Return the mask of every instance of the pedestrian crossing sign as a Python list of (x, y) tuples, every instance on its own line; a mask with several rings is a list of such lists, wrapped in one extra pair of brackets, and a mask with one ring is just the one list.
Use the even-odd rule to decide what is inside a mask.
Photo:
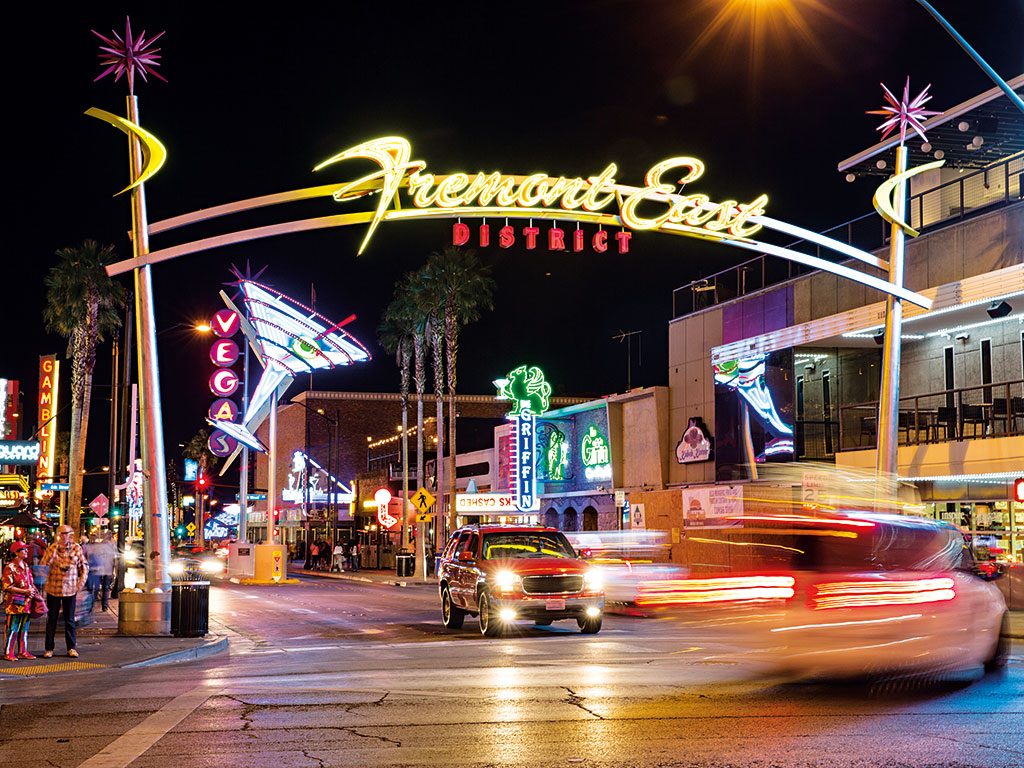
[(416, 519), (416, 523), (432, 523), (434, 515), (430, 514), (417, 514)]
[(191, 522), (187, 524), (186, 528), (187, 532), (191, 535), (195, 533), (196, 529), (196, 528), (195, 524)]
[(435, 497), (424, 487), (420, 487), (413, 497), (412, 502), (416, 509), (421, 513), (425, 513), (433, 506), (436, 501)]

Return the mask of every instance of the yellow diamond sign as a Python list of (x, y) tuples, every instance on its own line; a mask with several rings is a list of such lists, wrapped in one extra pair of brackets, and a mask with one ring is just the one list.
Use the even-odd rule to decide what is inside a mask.
[(425, 487), (420, 487), (411, 500), (416, 509), (421, 513), (425, 513), (436, 503), (436, 499)]

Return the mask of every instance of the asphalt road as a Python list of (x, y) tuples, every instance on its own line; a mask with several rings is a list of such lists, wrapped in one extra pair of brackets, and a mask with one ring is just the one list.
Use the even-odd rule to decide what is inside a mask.
[(133, 670), (115, 668), (0, 682), (0, 765), (10, 768), (44, 765), (95, 768), (149, 767), (491, 766), (1024, 766), (1024, 666), (1017, 646), (1006, 674), (978, 679), (906, 679), (858, 685), (786, 684), (766, 677), (735, 648), (720, 645), (713, 623), (607, 616), (601, 634), (586, 637), (567, 621), (548, 629), (525, 628), (513, 637), (485, 641), (469, 618), (463, 631), (449, 634), (440, 627), (436, 594), (427, 588), (402, 588), (310, 579), (297, 586), (214, 588), (211, 613), (232, 633), (231, 653), (188, 664)]

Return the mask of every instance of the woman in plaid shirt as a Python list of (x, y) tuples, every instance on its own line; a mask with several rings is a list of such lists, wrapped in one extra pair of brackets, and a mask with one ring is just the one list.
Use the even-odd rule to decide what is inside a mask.
[(77, 658), (76, 639), (75, 604), (80, 585), (84, 584), (88, 574), (87, 560), (79, 544), (74, 541), (74, 530), (66, 524), (59, 529), (57, 541), (49, 546), (43, 556), (41, 563), (50, 567), (45, 588), (48, 612), (46, 629), (44, 658), (53, 657), (58, 610), (63, 612), (66, 645), (68, 657)]

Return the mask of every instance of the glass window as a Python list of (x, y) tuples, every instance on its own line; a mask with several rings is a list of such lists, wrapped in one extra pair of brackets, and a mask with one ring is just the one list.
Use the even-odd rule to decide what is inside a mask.
[(485, 534), (483, 559), (512, 559), (549, 557), (573, 559), (577, 556), (562, 532), (508, 532)]

